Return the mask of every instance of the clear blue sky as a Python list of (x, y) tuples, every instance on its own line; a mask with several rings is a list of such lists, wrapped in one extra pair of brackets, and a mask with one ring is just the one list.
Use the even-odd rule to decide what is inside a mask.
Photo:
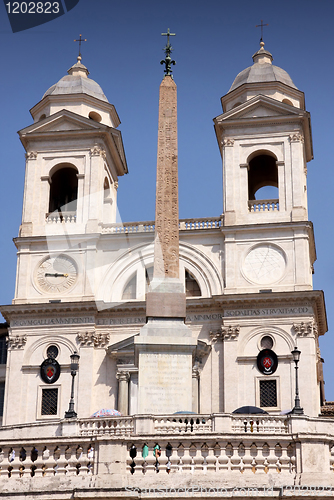
[(129, 174), (120, 179), (118, 203), (122, 221), (154, 219), (154, 203), (158, 105), (158, 88), (163, 75), (162, 59), (165, 40), (159, 34), (169, 28), (178, 35), (172, 39), (175, 60), (174, 75), (178, 88), (179, 175), (180, 218), (216, 216), (222, 213), (222, 187), (221, 160), (211, 120), (221, 113), (220, 97), (228, 91), (237, 73), (252, 64), (251, 56), (259, 47), (260, 30), (254, 26), (262, 19), (269, 24), (264, 33), (266, 48), (274, 55), (274, 63), (287, 71), (298, 88), (305, 92), (307, 110), (311, 112), (315, 158), (308, 166), (309, 219), (314, 223), (318, 259), (315, 265), (314, 288), (324, 289), (330, 330), (321, 341), (322, 354), (325, 359), (326, 400), (334, 400), (334, 339), (330, 328), (334, 326), (333, 245), (334, 176), (332, 163), (334, 106), (333, 91), (334, 2), (302, 0), (261, 1), (255, 0), (224, 1), (156, 0), (80, 0), (79, 4), (67, 14), (45, 25), (15, 34), (11, 32), (4, 5), (0, 5), (1, 91), (2, 146), (0, 150), (1, 208), (0, 274), (1, 278), (0, 304), (10, 303), (14, 294), (16, 256), (12, 238), (18, 234), (21, 216), (25, 161), (24, 152), (16, 131), (33, 123), (28, 110), (39, 101), (47, 89), (61, 78), (76, 60), (78, 47), (73, 41), (80, 33), (89, 40), (82, 47), (83, 63), (88, 67), (91, 77), (100, 84), (110, 102), (114, 104), (119, 115), (129, 170)]

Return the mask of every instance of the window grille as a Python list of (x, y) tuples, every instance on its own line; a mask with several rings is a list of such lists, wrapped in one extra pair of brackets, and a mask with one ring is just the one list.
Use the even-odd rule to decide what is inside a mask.
[(58, 347), (54, 345), (52, 345), (48, 347), (47, 352), (47, 357), (52, 359), (56, 359), (59, 353)]
[(2, 337), (0, 337), (0, 364), (6, 364), (7, 358), (7, 345), (6, 340), (8, 339), (4, 336)]
[(42, 389), (42, 396), (41, 415), (57, 415), (58, 391), (57, 387), (52, 389)]
[(260, 407), (277, 407), (277, 393), (276, 380), (260, 380)]
[(273, 345), (273, 338), (267, 335), (263, 337), (262, 336), (261, 343), (261, 348), (264, 349), (272, 349)]
[(4, 416), (3, 415), (4, 403), (4, 396), (5, 386), (5, 382), (0, 382), (0, 417)]

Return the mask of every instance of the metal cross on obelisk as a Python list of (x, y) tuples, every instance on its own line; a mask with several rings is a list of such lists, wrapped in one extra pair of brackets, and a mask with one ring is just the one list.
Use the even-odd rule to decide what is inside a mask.
[(86, 39), (82, 39), (82, 35), (80, 33), (79, 38), (80, 39), (75, 39), (74, 42), (79, 42), (79, 57), (81, 57), (81, 42), (85, 42), (88, 40)]
[(263, 28), (264, 26), (268, 26), (268, 24), (263, 24), (263, 20), (261, 20), (261, 24), (257, 25), (256, 26), (256, 27), (260, 27), (261, 29), (261, 37), (260, 42), (263, 42)]
[(165, 53), (165, 60), (161, 60), (159, 64), (165, 64), (165, 69), (164, 71), (166, 76), (171, 75), (172, 74), (171, 65), (176, 65), (175, 61), (171, 59), (171, 53), (173, 49), (170, 43), (169, 37), (171, 36), (175, 36), (175, 33), (170, 33), (170, 29), (168, 27), (167, 33), (161, 33), (162, 36), (167, 36), (167, 43), (164, 49)]

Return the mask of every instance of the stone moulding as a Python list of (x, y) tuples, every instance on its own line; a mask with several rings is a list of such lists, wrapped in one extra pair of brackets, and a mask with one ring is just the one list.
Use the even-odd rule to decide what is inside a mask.
[(104, 347), (108, 344), (110, 337), (111, 336), (107, 333), (103, 334), (103, 333), (90, 332), (86, 332), (84, 333), (80, 333), (77, 335), (77, 339), (80, 344), (81, 347), (87, 347), (91, 346), (96, 348), (100, 347)]

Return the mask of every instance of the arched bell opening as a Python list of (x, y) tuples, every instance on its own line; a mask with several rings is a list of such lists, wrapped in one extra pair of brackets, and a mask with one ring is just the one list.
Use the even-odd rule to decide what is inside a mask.
[(77, 206), (78, 180), (77, 176), (78, 172), (76, 168), (69, 164), (63, 164), (52, 174), (51, 179), (49, 209), (49, 214), (56, 211), (62, 213), (76, 212)]
[(279, 198), (278, 189), (278, 176), (277, 159), (273, 156), (262, 152), (257, 155), (252, 157), (253, 158), (249, 161), (248, 180), (248, 191), (249, 201), (258, 200), (274, 200)]

